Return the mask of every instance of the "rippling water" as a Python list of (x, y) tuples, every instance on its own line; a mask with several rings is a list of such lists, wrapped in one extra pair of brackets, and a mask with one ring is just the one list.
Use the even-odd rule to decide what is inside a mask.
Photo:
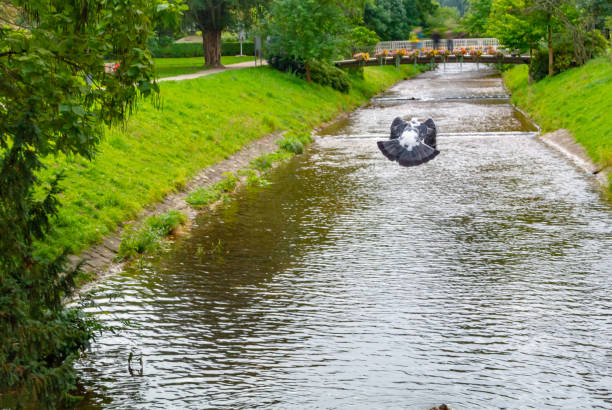
[[(126, 331), (101, 336), (79, 368), (85, 386), (95, 392), (82, 407), (131, 408), (396, 408), (425, 409), (444, 402), (453, 408), (612, 408), (612, 207), (603, 202), (590, 177), (535, 139), (533, 126), (506, 101), (499, 77), (466, 64), (461, 72), (454, 65), (403, 83), (324, 132), (307, 152), (273, 171), (269, 187), (244, 189), (231, 202), (211, 213), (199, 216), (190, 235), (178, 241), (168, 253), (138, 269), (130, 270), (101, 282), (96, 298), (106, 324), (132, 321)], [(390, 122), (396, 116), (434, 118), (440, 129), (438, 158), (417, 168), (402, 168), (382, 157), (374, 141), (387, 137)], [(126, 362), (131, 351), (134, 355), (132, 376)]]

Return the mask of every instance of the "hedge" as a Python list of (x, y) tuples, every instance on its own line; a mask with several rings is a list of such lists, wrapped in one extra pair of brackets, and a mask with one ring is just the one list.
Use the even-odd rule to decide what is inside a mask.
[[(199, 57), (203, 56), (203, 47), (202, 43), (175, 43), (152, 51), (152, 56), (156, 58), (165, 57), (179, 58), (180, 57)], [(222, 42), (222, 56), (234, 56), (240, 53), (240, 42)], [(254, 42), (243, 42), (243, 54), (253, 56), (254, 54)]]

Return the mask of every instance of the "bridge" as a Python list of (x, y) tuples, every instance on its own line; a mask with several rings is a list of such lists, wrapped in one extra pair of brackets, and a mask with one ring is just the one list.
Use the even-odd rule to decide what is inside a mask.
[[(485, 53), (488, 48), (493, 48), (497, 55), (484, 54), (479, 56), (475, 56), (468, 54), (458, 57), (452, 53), (446, 56), (440, 54), (433, 57), (424, 53), (417, 56), (410, 55), (414, 50), (433, 49), (434, 44), (432, 39), (379, 42), (375, 47), (371, 47), (367, 50), (360, 50), (375, 54), (387, 49), (390, 53), (394, 50), (406, 50), (408, 55), (400, 57), (399, 64), (457, 63), (512, 64), (530, 64), (530, 56), (510, 54), (507, 50), (499, 48), (499, 41), (494, 38), (471, 38), (469, 39), (452, 39), (452, 52), (464, 48), (469, 51), (470, 47), (480, 49)], [(334, 62), (338, 68), (343, 68), (383, 65), (393, 65), (398, 63), (395, 56), (379, 57), (367, 59), (348, 59)], [(446, 39), (441, 39), (439, 44), (438, 51), (446, 51), (448, 43)]]
[[(422, 55), (416, 57), (416, 63), (414, 56), (401, 56), (399, 64), (418, 64), (443, 63), (461, 63), (508, 64), (529, 64), (530, 60), (530, 56), (519, 56), (505, 55), (501, 56), (489, 55), (474, 56), (470, 55), (466, 55), (459, 57), (452, 55), (447, 56), (437, 55), (433, 57)], [(371, 58), (367, 60), (357, 59), (351, 59), (336, 61), (335, 65), (340, 68), (345, 68), (369, 66), (388, 65), (396, 65), (396, 57), (384, 57), (382, 58)]]

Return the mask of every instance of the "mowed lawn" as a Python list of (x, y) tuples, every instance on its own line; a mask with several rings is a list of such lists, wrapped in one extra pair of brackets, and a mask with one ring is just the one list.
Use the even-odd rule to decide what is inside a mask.
[[(203, 66), (205, 61), (203, 57), (195, 57), (191, 58), (154, 58), (155, 68), (158, 78), (163, 78), (194, 73), (207, 69)], [(223, 56), (220, 62), (224, 65), (229, 65), (254, 60), (254, 56), (244, 56), (240, 57), (234, 56)]]

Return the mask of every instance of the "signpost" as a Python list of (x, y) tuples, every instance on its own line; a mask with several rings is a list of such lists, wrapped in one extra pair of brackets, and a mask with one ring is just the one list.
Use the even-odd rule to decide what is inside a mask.
[(259, 57), (261, 62), (262, 60), (263, 62), (262, 51), (262, 40), (261, 36), (256, 36), (254, 42), (255, 65), (257, 65), (257, 58)]
[(240, 52), (239, 56), (244, 56), (243, 51), (243, 42), (245, 41), (246, 37), (246, 33), (244, 29), (241, 29), (238, 34), (238, 36), (240, 44)]

